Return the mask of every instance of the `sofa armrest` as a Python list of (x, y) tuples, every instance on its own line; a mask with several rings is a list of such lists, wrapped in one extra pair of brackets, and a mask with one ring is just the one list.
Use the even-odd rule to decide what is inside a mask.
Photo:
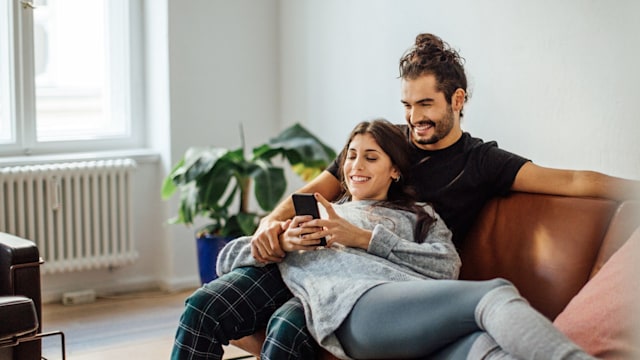
[(0, 344), (11, 344), (16, 342), (16, 338), (31, 334), (32, 336), (37, 332), (39, 325), (34, 305), (31, 299), (21, 296), (0, 296), (0, 319), (4, 319), (0, 325)]
[(34, 242), (9, 234), (0, 232), (0, 294), (7, 295), (17, 295), (15, 287), (15, 269), (33, 265), (38, 268), (38, 280), (39, 278), (39, 269), (40, 259), (38, 249)]
[(625, 201), (619, 206), (610, 223), (606, 234), (603, 240), (590, 276), (591, 279), (618, 249), (623, 246), (630, 237), (640, 226), (640, 201)]
[(34, 242), (9, 234), (0, 232), (0, 295), (22, 295), (33, 299), (39, 314), (41, 300), (40, 279), (40, 265), (41, 261), (38, 249)]

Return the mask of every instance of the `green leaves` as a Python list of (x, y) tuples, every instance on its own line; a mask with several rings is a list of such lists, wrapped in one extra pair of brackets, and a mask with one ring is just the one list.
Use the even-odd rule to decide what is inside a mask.
[(256, 199), (261, 209), (267, 211), (271, 211), (277, 204), (283, 196), (286, 189), (286, 181), (284, 171), (281, 167), (277, 167), (266, 161), (259, 159), (254, 163), (258, 166), (252, 175), (254, 180), (254, 191)]
[(261, 158), (269, 160), (275, 156), (280, 155), (284, 156), (292, 166), (301, 164), (306, 168), (321, 168), (322, 171), (336, 156), (335, 151), (323, 143), (306, 129), (299, 124), (296, 124), (286, 129), (276, 137), (271, 139), (268, 143), (254, 149), (254, 158)]
[[(191, 225), (196, 217), (203, 216), (210, 218), (213, 223), (209, 228), (219, 232), (223, 236), (236, 236), (252, 234), (258, 225), (260, 214), (249, 211), (249, 196), (252, 187), (256, 201), (261, 210), (267, 212), (273, 210), (285, 193), (287, 184), (283, 167), (272, 164), (273, 157), (280, 156), (290, 164), (296, 173), (302, 176), (305, 181), (309, 181), (323, 170), (336, 156), (335, 152), (298, 123), (278, 135), (267, 143), (253, 149), (253, 158), (247, 159), (242, 148), (233, 150), (215, 147), (191, 148), (187, 151), (164, 180), (161, 192), (162, 198), (166, 200), (172, 197), (176, 191), (180, 191), (180, 204), (177, 216), (170, 222)], [(238, 207), (236, 213), (229, 210), (235, 203)]]

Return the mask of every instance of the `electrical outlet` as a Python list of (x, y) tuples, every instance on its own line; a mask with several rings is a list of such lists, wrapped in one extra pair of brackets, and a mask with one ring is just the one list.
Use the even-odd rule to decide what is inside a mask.
[(96, 295), (94, 290), (83, 290), (79, 291), (63, 293), (62, 298), (62, 303), (65, 305), (74, 305), (90, 303), (95, 302)]

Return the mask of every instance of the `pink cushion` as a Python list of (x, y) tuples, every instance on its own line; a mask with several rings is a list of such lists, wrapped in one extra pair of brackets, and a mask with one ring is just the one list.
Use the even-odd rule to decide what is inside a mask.
[(640, 289), (640, 228), (633, 233), (629, 240), (607, 261), (601, 269), (570, 302), (554, 321), (554, 325), (562, 332), (592, 355), (604, 359), (640, 359), (640, 333), (639, 329)]

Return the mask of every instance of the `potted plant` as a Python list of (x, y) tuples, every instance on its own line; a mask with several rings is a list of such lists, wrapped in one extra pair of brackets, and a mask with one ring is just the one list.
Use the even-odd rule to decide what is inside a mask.
[[(215, 263), (218, 251), (229, 240), (240, 236), (253, 234), (257, 227), (261, 217), (277, 205), (285, 193), (287, 184), (283, 166), (273, 163), (274, 158), (279, 158), (290, 165), (295, 173), (301, 176), (303, 180), (309, 181), (319, 174), (336, 156), (336, 152), (299, 124), (294, 124), (266, 143), (255, 148), (249, 158), (246, 153), (243, 136), (241, 136), (241, 146), (236, 149), (230, 149), (215, 147), (190, 147), (164, 180), (161, 193), (163, 199), (170, 199), (177, 191), (180, 195), (179, 208), (176, 216), (169, 222), (191, 225), (197, 217), (207, 217), (211, 222), (197, 231), (196, 236), (198, 243), (200, 275), (202, 283), (215, 279)], [(249, 206), (251, 193), (261, 211), (251, 211)]]

